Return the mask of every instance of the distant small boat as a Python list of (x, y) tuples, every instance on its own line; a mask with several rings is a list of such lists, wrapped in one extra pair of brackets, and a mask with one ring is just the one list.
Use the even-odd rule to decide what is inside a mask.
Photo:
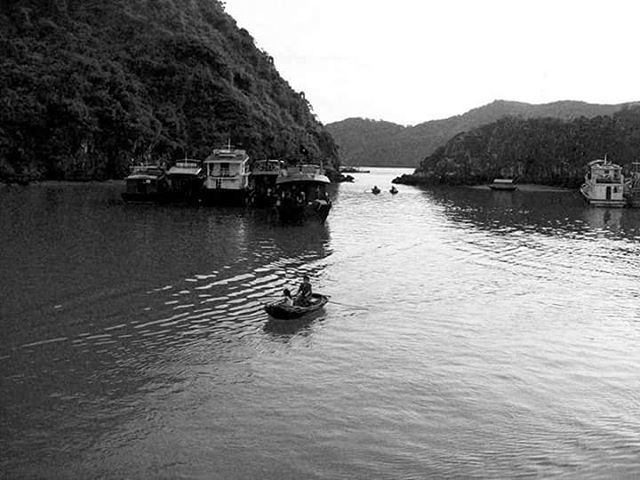
[(366, 170), (358, 168), (359, 167), (349, 166), (342, 166), (344, 167), (340, 167), (340, 172), (343, 173), (370, 173), (370, 170)]
[(627, 202), (624, 197), (624, 177), (622, 174), (622, 167), (607, 160), (605, 155), (605, 158), (591, 161), (587, 165), (587, 172), (585, 176), (585, 181), (580, 188), (581, 193), (587, 202), (591, 205), (599, 207), (624, 207)]
[(121, 195), (123, 200), (128, 203), (153, 203), (166, 201), (170, 186), (164, 168), (155, 164), (132, 165), (130, 173), (125, 179), (125, 190)]
[(517, 185), (513, 183), (513, 179), (500, 178), (496, 178), (489, 186), (492, 190), (509, 191), (513, 191), (517, 189)]
[(320, 294), (314, 293), (312, 296), (311, 304), (307, 306), (292, 305), (287, 305), (280, 301), (269, 304), (264, 307), (265, 311), (274, 318), (282, 320), (290, 320), (297, 319), (307, 314), (321, 309), (328, 301), (328, 297)]
[(375, 195), (377, 195), (382, 192), (381, 191), (377, 186), (374, 186), (371, 190), (371, 192)]
[(395, 186), (392, 186), (389, 192), (393, 195), (397, 194), (398, 192), (398, 191)]

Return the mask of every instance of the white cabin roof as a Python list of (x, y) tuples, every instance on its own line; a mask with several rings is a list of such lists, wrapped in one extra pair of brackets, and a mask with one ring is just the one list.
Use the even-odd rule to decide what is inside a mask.
[(214, 149), (212, 154), (205, 159), (205, 163), (242, 163), (248, 161), (249, 157), (245, 150), (237, 149), (230, 149)]

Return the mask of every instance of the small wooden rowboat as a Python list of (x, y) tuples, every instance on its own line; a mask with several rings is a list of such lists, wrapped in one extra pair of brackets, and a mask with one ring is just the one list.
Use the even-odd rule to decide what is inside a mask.
[(306, 306), (302, 306), (296, 305), (292, 306), (284, 304), (280, 301), (269, 304), (264, 307), (266, 312), (273, 317), (277, 319), (286, 320), (296, 319), (301, 317), (306, 314), (319, 310), (328, 302), (328, 297), (320, 294), (312, 294), (312, 299), (310, 305)]

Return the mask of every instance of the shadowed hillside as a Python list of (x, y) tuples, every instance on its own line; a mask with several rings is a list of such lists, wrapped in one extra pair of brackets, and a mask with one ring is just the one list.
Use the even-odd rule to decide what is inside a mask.
[(185, 155), (202, 158), (213, 148), (230, 142), (249, 151), (252, 158), (271, 157), (298, 160), (303, 150), (309, 159), (322, 159), (338, 168), (337, 150), (329, 133), (316, 119), (303, 93), (294, 91), (278, 73), (270, 56), (256, 47), (250, 34), (225, 13), (221, 2), (214, 0), (167, 0), (160, 2), (148, 0), (5, 0), (0, 8), (0, 177), (26, 175), (32, 178), (74, 178), (93, 179), (116, 178), (125, 175), (131, 160), (149, 157), (170, 161)]
[(416, 167), (422, 158), (432, 153), (455, 135), (496, 121), (507, 116), (523, 118), (536, 118), (549, 117), (568, 120), (583, 117), (592, 118), (599, 115), (611, 115), (627, 104), (617, 105), (600, 105), (571, 101), (564, 101), (538, 105), (500, 100), (469, 111), (462, 115), (440, 120), (435, 120), (407, 127), (387, 122), (352, 118), (326, 125), (339, 146), (342, 164), (349, 165), (390, 166), (403, 166)]

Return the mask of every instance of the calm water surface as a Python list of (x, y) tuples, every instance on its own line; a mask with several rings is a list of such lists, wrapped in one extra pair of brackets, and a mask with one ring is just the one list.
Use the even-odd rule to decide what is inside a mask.
[[(390, 179), (403, 172), (376, 168), (369, 174), (356, 174), (356, 183), (335, 186), (333, 208), (326, 226), (273, 227), (263, 213), (232, 209), (126, 206), (119, 201), (120, 184), (0, 186), (0, 478), (371, 479), (550, 477), (587, 478), (639, 476), (640, 466), (640, 210), (588, 209), (575, 192), (493, 192), (487, 189), (399, 187), (399, 195), (389, 195)], [(324, 311), (291, 326), (274, 322), (262, 311), (263, 304), (287, 286), (295, 287), (302, 273), (308, 273), (316, 290), (333, 296)], [(384, 189), (378, 197), (367, 192), (374, 183)]]

